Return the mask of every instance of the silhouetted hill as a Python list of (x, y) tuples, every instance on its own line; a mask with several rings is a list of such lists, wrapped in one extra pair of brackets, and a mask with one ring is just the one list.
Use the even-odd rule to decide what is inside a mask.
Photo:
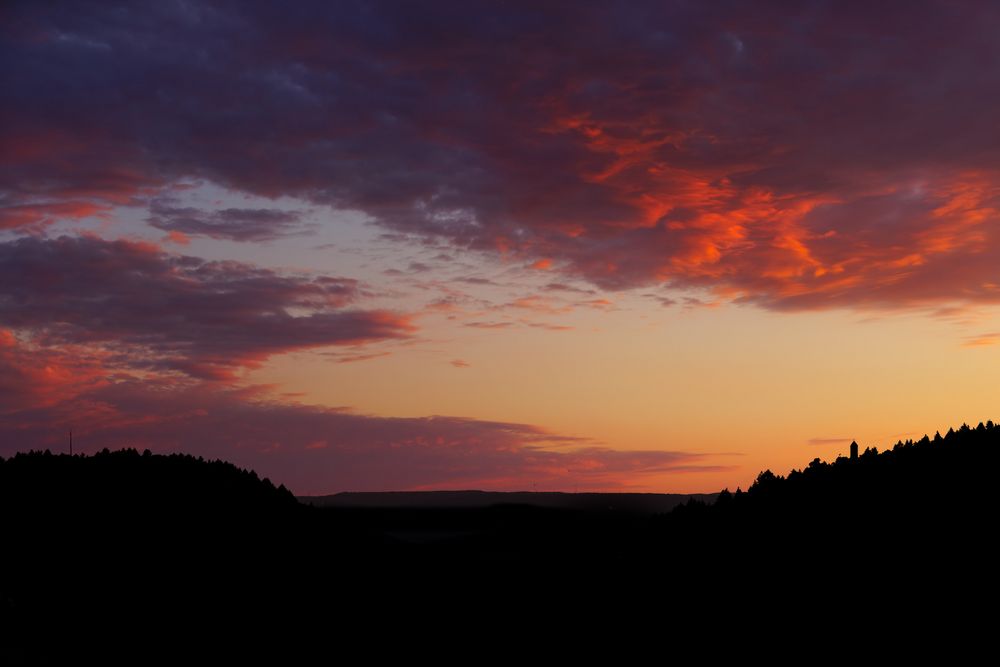
[(608, 493), (517, 492), (492, 492), (472, 490), (456, 491), (378, 492), (346, 492), (322, 496), (300, 496), (298, 500), (316, 507), (359, 508), (418, 508), (437, 509), (460, 508), (484, 508), (502, 505), (519, 505), (542, 508), (593, 511), (620, 511), (647, 514), (663, 513), (691, 500), (709, 503), (713, 502), (718, 494)]
[(111, 452), (107, 449), (91, 456), (54, 455), (49, 452), (20, 453), (7, 460), (0, 459), (0, 510), (13, 520), (16, 514), (30, 509), (31, 513), (52, 511), (54, 515), (62, 513), (73, 515), (100, 511), (106, 515), (203, 513), (210, 512), (241, 513), (263, 511), (286, 511), (295, 505), (295, 498), (283, 485), (276, 487), (267, 479), (260, 479), (255, 472), (240, 469), (223, 461), (210, 461), (183, 454), (160, 455), (128, 449)]
[[(82, 457), (33, 452), (0, 461), (0, 624), (16, 643), (0, 642), (0, 664), (39, 663), (63, 664), (79, 656), (136, 664), (161, 663), (173, 651), (190, 651), (195, 644), (206, 642), (202, 632), (182, 631), (167, 642), (164, 631), (178, 623), (188, 627), (212, 627), (220, 633), (232, 620), (270, 614), (297, 601), (306, 581), (296, 579), (298, 562), (314, 537), (325, 548), (337, 549), (346, 541), (361, 559), (367, 541), (361, 535), (321, 535), (310, 522), (310, 508), (301, 505), (288, 490), (230, 464), (178, 454), (163, 456), (128, 449)], [(155, 650), (134, 653), (149, 641)]]

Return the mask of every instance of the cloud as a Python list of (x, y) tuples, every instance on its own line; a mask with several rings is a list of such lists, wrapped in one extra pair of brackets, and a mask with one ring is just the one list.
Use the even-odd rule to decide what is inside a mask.
[(300, 212), (275, 209), (253, 209), (229, 208), (213, 211), (207, 211), (190, 207), (176, 207), (170, 199), (156, 198), (150, 204), (150, 216), (146, 221), (152, 226), (170, 233), (188, 236), (205, 236), (215, 239), (224, 239), (243, 242), (257, 242), (274, 240), (279, 238), (304, 234), (308, 230), (302, 225)]
[(29, 408), (49, 407), (72, 398), (87, 390), (107, 384), (110, 375), (105, 368), (100, 357), (87, 354), (79, 349), (55, 350), (26, 345), (17, 338), (12, 331), (0, 329), (0, 416)]
[(966, 337), (963, 347), (982, 347), (1000, 344), (1000, 332), (993, 332), (972, 336)]
[(494, 281), (490, 279), (482, 277), (474, 276), (468, 277), (461, 277), (457, 279), (457, 281), (469, 284), (476, 285), (485, 285), (496, 286), (499, 284)]
[(541, 288), (545, 291), (560, 291), (592, 295), (596, 293), (594, 290), (581, 288), (561, 283), (549, 283)]
[(573, 306), (564, 304), (540, 295), (530, 295), (519, 297), (498, 307), (501, 309), (513, 309), (549, 315), (565, 314), (573, 310)]
[(381, 417), (278, 400), (264, 388), (223, 389), (202, 383), (180, 383), (123, 378), (88, 389), (64, 400), (21, 405), (17, 410), (0, 412), (0, 454), (8, 456), (16, 451), (49, 448), (60, 452), (65, 445), (67, 431), (72, 427), (76, 447), (85, 452), (128, 446), (159, 451), (183, 451), (211, 458), (222, 458), (253, 469), (300, 494), (329, 493), (345, 490), (485, 489), (523, 490), (529, 487), (597, 489), (643, 486), (666, 474), (719, 469), (701, 455), (675, 451), (619, 451), (595, 445), (587, 440), (562, 436), (531, 425), (442, 416), (415, 418)]
[(457, 368), (465, 368), (472, 367), (470, 363), (464, 360), (460, 359), (455, 359), (448, 362), (453, 366)]
[(351, 354), (338, 354), (334, 356), (336, 363), (351, 363), (370, 360), (387, 356), (388, 356), (392, 353), (385, 351), (380, 352), (365, 353)]
[(822, 446), (846, 443), (851, 441), (851, 438), (833, 437), (818, 437), (816, 438), (811, 438), (807, 441), (809, 445)]
[[(611, 291), (652, 284), (710, 290), (718, 297), (785, 311), (842, 307), (892, 308), (956, 302), (1000, 303), (1000, 139), (992, 123), (1000, 97), (988, 64), (1000, 59), (1000, 7), (981, 3), (909, 6), (904, 23), (893, 8), (835, 3), (772, 5), (631, 2), (628, 6), (442, 2), (420, 7), (379, 1), (363, 4), (318, 2), (291, 13), (265, 3), (203, 2), (196, 12), (174, 2), (131, 8), (24, 2), (6, 9), (0, 44), (5, 105), (0, 117), (1, 227), (15, 228), (89, 215), (192, 177), (263, 197), (293, 196), (311, 203), (361, 211), (398, 238), (423, 238), (532, 263)], [(195, 216), (198, 228), (229, 228), (212, 217)]]
[(45, 227), (59, 220), (71, 219), (76, 220), (91, 217), (107, 218), (112, 206), (83, 201), (64, 201), (23, 203), (8, 203), (0, 196), (0, 230), (9, 229), (36, 229)]
[(462, 324), (466, 327), (484, 329), (505, 329), (514, 326), (514, 322), (508, 321), (472, 321)]
[(574, 326), (564, 325), (558, 325), (541, 322), (532, 322), (521, 319), (521, 323), (534, 328), (539, 328), (551, 331), (569, 331), (574, 329)]
[(26, 333), (49, 346), (91, 346), (113, 353), (122, 367), (173, 370), (204, 379), (227, 379), (238, 369), (255, 367), (270, 356), (289, 351), (335, 345), (349, 345), (405, 337), (414, 329), (406, 317), (392, 312), (349, 308), (359, 295), (356, 281), (343, 278), (288, 275), (238, 262), (210, 262), (193, 257), (167, 254), (151, 244), (65, 236), (54, 239), (23, 238), (0, 244), (0, 325)]

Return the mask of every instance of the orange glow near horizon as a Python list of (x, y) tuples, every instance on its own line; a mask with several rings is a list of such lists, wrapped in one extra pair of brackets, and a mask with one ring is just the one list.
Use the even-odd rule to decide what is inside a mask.
[[(278, 381), (304, 391), (309, 400), (330, 405), (346, 405), (364, 414), (414, 416), (443, 414), (537, 424), (559, 434), (582, 437), (623, 450), (684, 450), (705, 454), (693, 469), (606, 477), (604, 489), (673, 492), (703, 492), (748, 485), (764, 468), (783, 474), (818, 457), (829, 460), (845, 453), (850, 440), (880, 448), (942, 429), (996, 418), (1000, 392), (984, 378), (970, 384), (982, 365), (996, 362), (1000, 349), (991, 337), (966, 348), (961, 332), (968, 327), (913, 311), (864, 321), (866, 316), (848, 311), (778, 315), (736, 306), (646, 309), (632, 299), (610, 314), (578, 311), (558, 317), (574, 326), (574, 335), (537, 328), (459, 329), (447, 317), (422, 322), (424, 337), (449, 336), (447, 351), (413, 347), (364, 364), (330, 370), (306, 360), (275, 359), (257, 374), (261, 381)], [(588, 478), (568, 474), (548, 490), (572, 491)], [(976, 327), (996, 326), (996, 312), (980, 312)], [(456, 372), (448, 355), (465, 359), (469, 366)]]

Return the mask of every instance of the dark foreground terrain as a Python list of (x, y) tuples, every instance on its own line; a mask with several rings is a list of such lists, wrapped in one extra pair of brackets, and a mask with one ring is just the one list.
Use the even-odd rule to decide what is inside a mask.
[(990, 423), (827, 463), (816, 461), (784, 478), (765, 471), (747, 491), (691, 500), (667, 513), (599, 506), (569, 507), (515, 503), (442, 507), (314, 507), (299, 502), (285, 489), (226, 463), (124, 450), (87, 456), (22, 453), (0, 463), (0, 609), (3, 632), (0, 664), (90, 662), (236, 662), (269, 658), (279, 664), (330, 662), (359, 649), (374, 662), (396, 655), (454, 660), (529, 649), (556, 658), (614, 638), (624, 648), (652, 638), (679, 648), (709, 634), (717, 638), (698, 650), (740, 649), (732, 632), (743, 631), (769, 644), (814, 631), (820, 637), (896, 636), (904, 627), (909, 644), (941, 638), (946, 627), (961, 627), (964, 641), (949, 648), (953, 656), (996, 632), (992, 612), (979, 612), (997, 593), (997, 482), (1000, 428)]

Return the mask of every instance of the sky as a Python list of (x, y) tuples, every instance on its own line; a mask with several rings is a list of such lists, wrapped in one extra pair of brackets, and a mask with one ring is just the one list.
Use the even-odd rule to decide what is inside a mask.
[(1000, 5), (983, 2), (633, 2), (4, 2), (0, 17), (0, 457), (38, 448), (82, 452), (128, 447), (228, 459), (303, 494), (424, 489), (701, 492), (747, 487), (764, 468), (779, 473), (846, 454), (850, 440), (876, 447), (998, 417), (1000, 344)]

